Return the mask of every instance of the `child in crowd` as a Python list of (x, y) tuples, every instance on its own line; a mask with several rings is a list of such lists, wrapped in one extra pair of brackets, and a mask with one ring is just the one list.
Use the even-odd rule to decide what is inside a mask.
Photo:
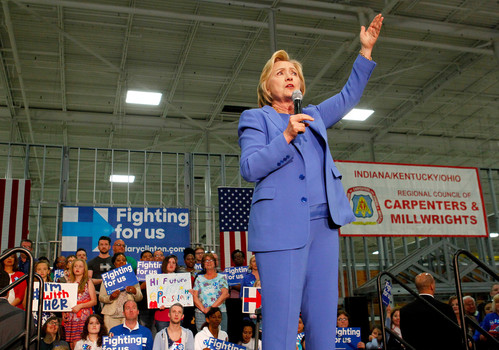
[[(243, 346), (248, 350), (254, 350), (255, 348), (255, 340), (254, 336), (255, 332), (255, 326), (253, 322), (249, 320), (243, 320), (242, 327), (242, 340), (238, 344)], [(258, 343), (258, 349), (261, 350), (261, 340), (259, 340)]]
[(372, 329), (371, 335), (369, 335), (369, 341), (366, 345), (366, 349), (383, 349), (382, 336), (382, 332), (380, 327), (376, 326), (375, 325)]

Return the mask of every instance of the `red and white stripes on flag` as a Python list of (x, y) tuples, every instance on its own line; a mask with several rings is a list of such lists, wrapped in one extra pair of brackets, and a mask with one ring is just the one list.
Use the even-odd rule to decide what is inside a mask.
[(220, 234), (220, 267), (222, 270), (226, 268), (231, 266), (231, 252), (238, 249), (244, 252), (246, 259), (246, 266), (249, 262), (250, 256), (248, 256), (248, 252), (247, 247), (248, 244), (247, 231), (221, 231)]
[(0, 252), (8, 248), (12, 248), (16, 246), (20, 246), (20, 241), (28, 237), (28, 229), (29, 209), (31, 185), (31, 181), (22, 179), (0, 179), (0, 228), (1, 232), (0, 239)]

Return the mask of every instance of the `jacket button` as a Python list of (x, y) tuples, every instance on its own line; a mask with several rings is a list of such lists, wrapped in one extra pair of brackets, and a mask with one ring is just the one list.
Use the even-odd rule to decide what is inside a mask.
[(289, 159), (291, 157), (288, 155), (286, 155), (285, 159)]
[(281, 164), (281, 162), (279, 162), (278, 161), (277, 166), (280, 166)]
[(305, 178), (306, 177), (302, 174), (300, 174), (299, 177), (300, 180), (304, 180)]
[(302, 197), (301, 200), (302, 203), (306, 203), (307, 202), (307, 198), (306, 197)]

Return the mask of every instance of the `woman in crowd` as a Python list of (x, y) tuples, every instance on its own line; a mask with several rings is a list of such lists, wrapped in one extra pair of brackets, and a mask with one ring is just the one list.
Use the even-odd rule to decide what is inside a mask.
[(61, 340), (61, 328), (60, 323), (58, 317), (52, 316), (44, 323), (41, 330), (41, 334), (42, 338), (40, 341), (40, 345), (39, 350), (53, 350), (56, 346), (63, 347), (69, 350), (70, 346), (67, 342)]
[[(499, 340), (499, 294), (496, 294), (492, 300), (492, 312), (486, 315), (482, 322), (480, 324), (481, 327), (497, 340)], [(473, 338), (477, 344), (482, 349), (493, 350), (491, 349), (497, 350), (497, 344), (489, 340), (483, 335), (476, 331)]]
[[(243, 320), (242, 325), (242, 340), (238, 344), (243, 346), (248, 350), (254, 350), (255, 348), (255, 336), (254, 338), (255, 330), (255, 326), (253, 322), (249, 320)], [(261, 340), (259, 340), (258, 343), (258, 350), (261, 350)]]
[(81, 336), (81, 338), (76, 344), (74, 350), (102, 350), (102, 342), (103, 336), (107, 336), (108, 332), (101, 316), (94, 314), (89, 316), (85, 322)]
[(204, 273), (200, 273), (196, 279), (192, 290), (194, 305), (196, 306), (195, 315), (197, 331), (200, 331), (202, 327), (204, 320), (210, 309), (215, 308), (219, 309), (222, 315), (223, 314), (221, 327), (225, 332), (227, 329), (227, 319), (225, 301), (229, 297), (228, 288), (228, 284), (223, 274), (217, 273), (215, 256), (211, 253), (205, 253), (202, 259), (202, 265)]
[(86, 320), (92, 313), (92, 308), (97, 302), (97, 298), (94, 284), (88, 276), (88, 268), (86, 262), (80, 259), (76, 259), (71, 266), (68, 283), (78, 283), (78, 288), (77, 305), (73, 307), (71, 312), (67, 312), (63, 313), (63, 318), (66, 335), (66, 341), (70, 344), (72, 349), (74, 349), (75, 343), (79, 340)]
[[(123, 311), (123, 306), (126, 301), (131, 300), (140, 301), (143, 297), (140, 286), (138, 283), (133, 286), (128, 286), (122, 291), (117, 290), (111, 293), (112, 294), (107, 293), (104, 283), (101, 283), (99, 295), (99, 301), (103, 303), (104, 305), (101, 312), (104, 317), (104, 323), (107, 329), (110, 330), (115, 326), (122, 324), (125, 318)], [(127, 264), (126, 256), (122, 253), (117, 253), (113, 255), (111, 262), (116, 269)]]
[[(400, 308), (396, 308), (392, 309), (390, 305), (386, 309), (387, 315), (386, 322), (385, 326), (389, 328), (401, 338), (402, 338), (402, 335), (400, 327)], [(396, 338), (392, 336), (388, 332), (386, 333), (387, 339), (387, 350), (401, 350), (405, 348)]]
[(222, 340), (228, 341), (228, 334), (220, 328), (221, 323), (223, 318), (222, 313), (218, 307), (211, 307), (206, 313), (205, 322), (202, 326), (202, 329), (196, 334), (194, 342), (194, 350), (211, 350), (208, 346), (204, 344), (204, 341), (209, 339), (211, 337)]
[[(155, 309), (149, 309), (147, 303), (146, 290), (146, 281), (140, 283), (141, 292), (143, 296), (142, 300), (137, 303), (138, 308), (140, 312), (139, 316), (140, 324), (148, 328), (153, 332), (154, 321), (154, 317)], [(140, 257), (140, 261), (153, 261), (153, 254), (150, 250), (146, 250), (141, 253)], [(155, 333), (153, 333), (154, 338)]]
[(300, 314), (299, 318), (297, 334), (296, 345), (296, 350), (305, 350), (305, 326), (302, 318)]
[[(5, 272), (9, 274), (11, 282), (12, 283), (16, 281), (25, 274), (18, 270), (18, 259), (17, 254), (13, 254), (3, 260), (3, 267)], [(23, 302), (25, 294), (26, 288), (26, 282), (21, 283), (12, 289), (8, 292), (7, 298), (10, 304), (19, 308), (23, 310)]]
[[(344, 328), (349, 327), (349, 314), (345, 311), (340, 309), (337, 313), (337, 328)], [(354, 346), (359, 349), (365, 349), (365, 345), (366, 344), (361, 341), (355, 345), (354, 343)]]
[(256, 261), (256, 257), (253, 255), (250, 259), (248, 268), (248, 272), (243, 276), (243, 280), (241, 284), (240, 297), (242, 297), (243, 293), (244, 287), (260, 287), (260, 278)]
[(458, 297), (454, 295), (449, 298), (448, 303), (452, 308), (456, 316), (457, 321), (460, 327), (461, 327), (461, 320), (459, 307), (458, 302)]
[[(341, 175), (334, 163), (328, 143), (327, 129), (339, 122), (359, 101), (375, 65), (372, 61), (371, 54), (381, 29), (383, 18), (379, 13), (368, 28), (362, 26), (359, 36), (360, 51), (348, 80), (341, 92), (314, 106), (310, 105), (295, 114), (293, 96), (305, 94), (305, 84), (302, 65), (282, 50), (276, 51), (263, 67), (257, 90), (259, 109), (244, 110), (239, 120), (238, 133), (241, 150), (240, 173), (246, 181), (256, 183), (249, 218), (249, 250), (256, 253), (262, 285), (263, 347), (267, 350), (288, 350), (294, 345), (298, 317), (301, 311), (306, 326), (307, 344), (310, 350), (320, 350), (334, 347), (335, 321), (330, 319), (336, 314), (338, 295), (338, 228), (356, 220), (341, 183)], [(332, 264), (321, 264), (323, 256), (328, 256)]]
[[(164, 306), (160, 306), (159, 310), (156, 310), (154, 315), (155, 325), (157, 332), (159, 332), (164, 328), (168, 327), (170, 320), (169, 309)], [(165, 274), (176, 273), (178, 268), (177, 257), (174, 255), (169, 255), (163, 260), (161, 268), (161, 273)]]
[(69, 277), (71, 273), (71, 270), (73, 262), (76, 260), (76, 256), (74, 255), (69, 255), (65, 260), (64, 276), (59, 278), (57, 282), (60, 283), (66, 283), (69, 281)]
[[(187, 247), (184, 251), (184, 259), (185, 267), (180, 267), (177, 272), (186, 272), (190, 273), (191, 277), (191, 285), (194, 285), (195, 277), (201, 271), (195, 270), (195, 252), (193, 248)], [(196, 328), (194, 319), (195, 315), (194, 307), (189, 306), (184, 308), (184, 318), (182, 321), (182, 327), (190, 329), (196, 335)]]

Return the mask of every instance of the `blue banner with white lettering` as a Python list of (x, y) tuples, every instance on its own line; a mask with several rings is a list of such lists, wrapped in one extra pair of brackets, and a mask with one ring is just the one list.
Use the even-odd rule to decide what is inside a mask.
[(386, 280), (382, 295), (382, 301), (383, 305), (387, 306), (390, 304), (391, 300), (391, 291), (392, 287), (390, 281)]
[(145, 281), (147, 275), (161, 274), (161, 268), (162, 262), (160, 261), (137, 261), (137, 266), (136, 275), (138, 280), (141, 281)]
[(238, 267), (229, 267), (225, 268), (224, 273), (226, 276), (227, 281), (229, 286), (232, 286), (240, 284), (243, 282), (244, 275), (247, 274), (248, 270), (248, 266), (242, 266)]
[(237, 345), (232, 343), (221, 340), (211, 337), (204, 341), (204, 346), (212, 350), (246, 350), (246, 347), (241, 345)]
[(357, 349), (357, 345), (361, 340), (361, 329), (357, 327), (352, 327), (338, 328), (337, 326), (336, 333), (336, 350), (350, 350)]
[(62, 240), (62, 255), (74, 254), (79, 247), (87, 250), (88, 261), (99, 254), (98, 247), (98, 240), (100, 236), (109, 236), (113, 242), (118, 239), (122, 239), (126, 245), (125, 254), (139, 260), (141, 253), (145, 250), (155, 251), (160, 250), (166, 255), (175, 254), (183, 262), (183, 250), (190, 245), (189, 218), (189, 210), (184, 208), (137, 208), (115, 207), (63, 207)]
[(112, 294), (114, 291), (123, 290), (128, 286), (133, 286), (139, 283), (131, 265), (127, 263), (126, 265), (119, 267), (107, 272), (102, 274), (102, 279), (105, 286), (106, 291), (108, 295)]
[(102, 350), (142, 350), (144, 345), (147, 343), (147, 338), (142, 336), (141, 334), (136, 334), (132, 335), (116, 335), (112, 337), (103, 336), (102, 345)]

